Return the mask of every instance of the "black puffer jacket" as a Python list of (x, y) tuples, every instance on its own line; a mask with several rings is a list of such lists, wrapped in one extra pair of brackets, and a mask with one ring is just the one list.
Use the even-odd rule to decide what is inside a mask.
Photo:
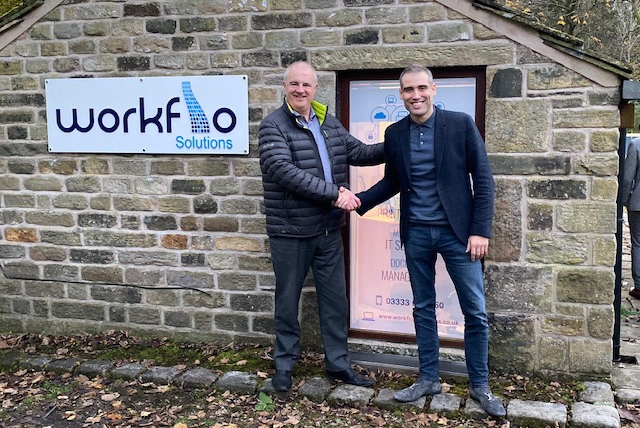
[(266, 117), (259, 126), (259, 146), (266, 214), (268, 236), (297, 237), (309, 237), (337, 229), (345, 224), (344, 212), (330, 204), (337, 199), (340, 185), (348, 188), (347, 177), (348, 165), (375, 165), (384, 162), (383, 144), (367, 145), (350, 135), (335, 117), (327, 114), (327, 107), (313, 100), (312, 107), (318, 117), (329, 153), (332, 171), (333, 183), (326, 182), (316, 143), (310, 130), (298, 120), (285, 101), (281, 107)]

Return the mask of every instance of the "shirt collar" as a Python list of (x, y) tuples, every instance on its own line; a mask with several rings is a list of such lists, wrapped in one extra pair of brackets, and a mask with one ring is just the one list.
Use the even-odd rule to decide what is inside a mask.
[(433, 127), (435, 123), (435, 120), (438, 108), (437, 109), (434, 105), (434, 110), (432, 115), (427, 120), (427, 121), (422, 124), (417, 124), (410, 116), (410, 129), (412, 130), (418, 128), (422, 126), (429, 128)]

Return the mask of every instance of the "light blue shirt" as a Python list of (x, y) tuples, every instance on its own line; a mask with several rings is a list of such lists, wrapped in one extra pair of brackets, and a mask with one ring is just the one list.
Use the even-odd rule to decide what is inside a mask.
[(324, 137), (322, 133), (319, 120), (313, 109), (311, 109), (308, 123), (305, 118), (297, 112), (293, 112), (307, 128), (311, 131), (317, 146), (323, 168), (325, 181), (329, 183), (333, 183), (332, 176), (332, 171), (330, 158)]

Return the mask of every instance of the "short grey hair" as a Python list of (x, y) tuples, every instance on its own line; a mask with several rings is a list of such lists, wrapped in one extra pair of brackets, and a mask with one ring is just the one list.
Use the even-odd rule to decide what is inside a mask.
[(427, 74), (429, 79), (429, 83), (433, 83), (433, 75), (429, 68), (425, 66), (418, 64), (411, 64), (402, 71), (400, 75), (399, 80), (400, 88), (403, 88), (402, 80), (405, 74), (416, 73), (423, 72)]
[(288, 78), (289, 72), (292, 67), (296, 65), (304, 64), (306, 65), (312, 70), (314, 79), (314, 83), (317, 84), (318, 80), (317, 73), (315, 69), (312, 65), (305, 61), (300, 60), (292, 63), (287, 67), (284, 73), (284, 83), (286, 83)]

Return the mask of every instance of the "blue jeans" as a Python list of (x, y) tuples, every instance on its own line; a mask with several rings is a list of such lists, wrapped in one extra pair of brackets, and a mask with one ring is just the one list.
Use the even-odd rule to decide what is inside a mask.
[(438, 252), (442, 255), (448, 272), (454, 284), (465, 321), (464, 342), (466, 363), (470, 385), (474, 387), (488, 386), (488, 324), (485, 306), (484, 286), (481, 260), (472, 261), (469, 253), (465, 253), (467, 243), (462, 243), (450, 226), (410, 225), (407, 232), (405, 247), (405, 252), (414, 300), (413, 312), (418, 348), (421, 378), (431, 381), (439, 379), (439, 344), (436, 317), (435, 268)]

